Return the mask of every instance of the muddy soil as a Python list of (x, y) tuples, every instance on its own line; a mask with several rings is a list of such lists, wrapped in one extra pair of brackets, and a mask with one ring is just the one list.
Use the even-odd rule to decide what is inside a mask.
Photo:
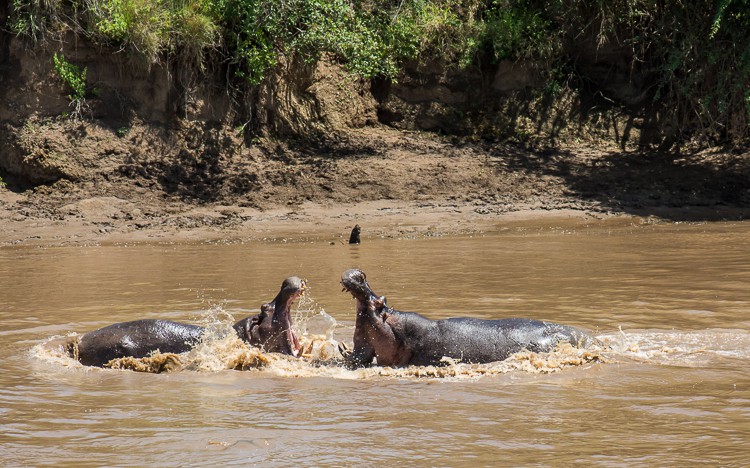
[[(582, 96), (572, 94), (542, 106), (529, 91), (537, 80), (522, 66), (500, 66), (488, 76), (439, 70), (416, 72), (386, 87), (352, 76), (332, 57), (313, 65), (291, 63), (248, 92), (228, 89), (223, 74), (200, 76), (191, 68), (170, 63), (140, 71), (119, 54), (106, 51), (80, 37), (62, 37), (59, 43), (33, 46), (5, 32), (0, 32), (0, 245), (56, 245), (152, 241), (191, 241), (313, 237), (344, 242), (355, 223), (362, 227), (362, 238), (471, 234), (524, 222), (552, 225), (562, 218), (585, 223), (605, 217), (631, 221), (736, 219), (750, 216), (750, 158), (748, 152), (720, 150), (686, 154), (656, 152), (643, 122), (619, 108), (586, 107)], [(63, 46), (69, 60), (87, 68), (90, 88), (79, 115), (72, 115), (67, 89), (55, 71), (50, 58)]]
[[(746, 218), (750, 213), (750, 166), (748, 155), (706, 151), (686, 158), (586, 146), (549, 149), (530, 149), (515, 145), (462, 141), (426, 133), (402, 131), (376, 124), (353, 130), (345, 137), (325, 146), (295, 147), (269, 140), (255, 141), (242, 161), (223, 151), (213, 162), (186, 160), (178, 167), (163, 167), (147, 154), (149, 142), (144, 140), (144, 157), (131, 159), (128, 164), (101, 162), (95, 176), (73, 181), (63, 179), (51, 184), (23, 190), (10, 179), (0, 191), (0, 245), (76, 245), (106, 243), (315, 238), (344, 243), (355, 223), (363, 228), (362, 238), (474, 234), (526, 223), (551, 227), (563, 221), (586, 224), (604, 218), (638, 223), (659, 220), (692, 221)], [(65, 132), (54, 129), (47, 136), (52, 140), (65, 138)], [(137, 127), (129, 129), (132, 141), (144, 137)], [(197, 138), (193, 129), (186, 128), (184, 138)]]

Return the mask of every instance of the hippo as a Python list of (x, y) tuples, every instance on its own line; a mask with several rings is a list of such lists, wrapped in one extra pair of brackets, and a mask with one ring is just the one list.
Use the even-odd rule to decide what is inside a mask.
[(452, 318), (440, 320), (432, 320), (417, 313), (401, 312), (387, 306), (385, 297), (376, 295), (367, 283), (365, 273), (358, 269), (349, 269), (342, 274), (341, 285), (357, 300), (357, 313), (353, 340), (354, 348), (347, 357), (347, 365), (352, 368), (370, 365), (375, 357), (379, 366), (401, 367), (411, 365), (442, 365), (448, 362), (445, 357), (468, 363), (485, 363), (504, 360), (512, 354), (525, 349), (536, 352), (550, 351), (561, 341), (568, 341), (575, 346), (583, 347), (597, 341), (584, 331), (573, 327), (544, 321), (521, 318), (512, 318), (488, 320), (472, 318)]
[(352, 244), (360, 244), (361, 242), (360, 235), (361, 231), (361, 227), (357, 223), (353, 228), (350, 234), (349, 242), (347, 243)]
[[(118, 323), (84, 334), (78, 342), (74, 357), (87, 366), (103, 366), (113, 359), (125, 357), (143, 358), (157, 350), (163, 353), (180, 353), (187, 352), (200, 341), (205, 331), (205, 327), (158, 319), (144, 319)], [(283, 280), (280, 291), (273, 301), (262, 305), (260, 313), (240, 320), (232, 326), (240, 338), (251, 345), (261, 347), (264, 351), (281, 353), (296, 356), (301, 349), (297, 336), (292, 327), (292, 320), (290, 312), (293, 302), (306, 289), (306, 282), (295, 276)]]
[(300, 296), (307, 286), (306, 282), (297, 277), (289, 277), (282, 282), (281, 290), (271, 303), (265, 304), (261, 307), (261, 313), (238, 321), (233, 327), (240, 338), (254, 346), (261, 346), (266, 351), (298, 356), (301, 348), (297, 335), (293, 328), (293, 322), (290, 311), (294, 300)]

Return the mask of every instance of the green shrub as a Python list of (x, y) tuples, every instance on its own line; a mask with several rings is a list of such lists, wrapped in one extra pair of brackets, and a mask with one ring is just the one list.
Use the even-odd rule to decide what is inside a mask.
[[(405, 0), (398, 2), (387, 0), (285, 0), (153, 0), (13, 0), (12, 22), (16, 31), (36, 39), (53, 24), (65, 23), (94, 40), (126, 50), (150, 63), (159, 61), (160, 57), (182, 56), (202, 66), (206, 51), (215, 50), (226, 58), (234, 72), (254, 84), (258, 84), (283, 56), (297, 56), (314, 63), (323, 53), (331, 53), (339, 57), (353, 73), (366, 77), (380, 76), (397, 77), (405, 60), (436, 60), (468, 67), (489, 48), (494, 59), (533, 54), (533, 48), (548, 31), (541, 16), (509, 0), (495, 0), (486, 4), (479, 0)], [(61, 14), (65, 11), (72, 11), (71, 15)]]
[(387, 47), (375, 27), (377, 22), (367, 18), (366, 11), (345, 0), (289, 0), (285, 2), (270, 0), (216, 0), (211, 10), (223, 26), (225, 43), (231, 56), (231, 62), (236, 68), (237, 73), (255, 84), (261, 81), (269, 69), (276, 66), (281, 56), (299, 56), (310, 62), (316, 61), (322, 53), (329, 52), (341, 57), (353, 72), (368, 77), (380, 74), (395, 74), (395, 62), (389, 57)]
[(56, 52), (53, 57), (53, 61), (54, 67), (58, 75), (70, 90), (69, 98), (72, 109), (70, 116), (75, 119), (80, 118), (85, 103), (86, 87), (86, 80), (87, 68), (80, 69), (79, 67), (67, 61), (61, 53), (59, 57)]
[(180, 7), (173, 12), (173, 21), (175, 25), (174, 38), (175, 47), (181, 55), (198, 66), (203, 67), (205, 51), (216, 49), (219, 45), (220, 27), (209, 15), (203, 2), (197, 1), (185, 1)]
[(588, 32), (596, 35), (600, 44), (612, 44), (631, 51), (632, 70), (648, 82), (653, 90), (651, 105), (660, 107), (677, 122), (685, 137), (696, 136), (702, 140), (715, 142), (746, 139), (750, 136), (750, 109), (749, 105), (750, 91), (750, 0), (720, 0), (716, 2), (682, 2), (678, 1), (654, 2), (643, 0), (577, 0), (565, 2), (559, 11), (566, 31), (580, 29), (582, 35)]
[(88, 7), (90, 33), (96, 40), (120, 47), (141, 56), (149, 63), (157, 62), (160, 54), (169, 43), (170, 32), (173, 26), (170, 11), (166, 9), (163, 2), (150, 0), (85, 0)]
[(93, 39), (123, 48), (151, 63), (157, 62), (161, 54), (172, 55), (183, 55), (198, 65), (202, 65), (204, 50), (216, 47), (218, 43), (219, 27), (207, 13), (207, 6), (205, 0), (84, 0), (88, 17), (88, 31)]
[(634, 0), (182, 0), (11, 0), (10, 29), (37, 41), (72, 30), (97, 42), (121, 48), (151, 64), (164, 59), (184, 60), (202, 68), (209, 56), (229, 67), (230, 74), (256, 84), (281, 63), (301, 58), (313, 64), (324, 53), (334, 54), (353, 73), (366, 77), (398, 78), (407, 61), (438, 61), (453, 67), (485, 66), (503, 60), (534, 60), (551, 78), (578, 75), (577, 84), (591, 81), (578, 69), (579, 46), (616, 53), (630, 60), (630, 73), (641, 81), (650, 98), (649, 105), (673, 116), (681, 127), (715, 141), (750, 137), (750, 0), (725, 0), (699, 2)]
[(35, 41), (40, 41), (44, 39), (47, 34), (51, 29), (55, 31), (60, 30), (65, 24), (65, 20), (62, 14), (64, 4), (64, 0), (11, 0), (11, 14), (8, 20), (10, 30), (17, 34), (22, 34), (30, 37)]
[(58, 75), (66, 85), (70, 88), (71, 92), (67, 97), (73, 102), (84, 102), (86, 91), (86, 80), (87, 68), (81, 69), (77, 66), (68, 62), (62, 54), (59, 57), (56, 52), (53, 57), (53, 61), (55, 69)]
[(506, 0), (495, 0), (485, 16), (483, 36), (494, 60), (535, 58), (536, 59), (550, 59), (559, 50), (558, 39), (550, 29), (551, 22), (545, 17), (544, 12), (522, 2), (513, 2)]
[(394, 58), (398, 61), (417, 59), (425, 62), (439, 60), (449, 64), (453, 63), (464, 67), (471, 63), (479, 45), (480, 24), (475, 17), (477, 2), (462, 2), (458, 0), (444, 0), (438, 1), (416, 0), (405, 4), (391, 24), (387, 25), (389, 42)]

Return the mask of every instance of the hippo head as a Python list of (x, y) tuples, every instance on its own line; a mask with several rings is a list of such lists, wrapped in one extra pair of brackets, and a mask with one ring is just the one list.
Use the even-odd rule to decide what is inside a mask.
[(349, 244), (360, 244), (361, 240), (360, 238), (361, 228), (357, 223), (352, 230), (350, 236), (349, 240)]
[(291, 314), (291, 307), (295, 299), (301, 295), (306, 288), (306, 282), (295, 276), (284, 279), (279, 292), (273, 301), (262, 305), (260, 314), (240, 320), (233, 326), (240, 338), (255, 346), (262, 346), (266, 351), (286, 354), (297, 355), (300, 349), (298, 338), (293, 328), (293, 320)]
[(270, 322), (272, 330), (268, 340), (264, 345), (267, 351), (296, 355), (298, 354), (301, 348), (296, 334), (293, 328), (293, 320), (291, 314), (291, 308), (294, 301), (304, 292), (307, 287), (306, 282), (298, 277), (293, 276), (285, 279), (282, 284), (280, 291), (273, 302), (273, 314)]
[(343, 272), (341, 282), (344, 291), (351, 293), (353, 297), (357, 300), (357, 309), (358, 315), (367, 313), (368, 310), (373, 311), (385, 307), (386, 298), (383, 296), (378, 297), (372, 290), (366, 280), (366, 275), (362, 270), (356, 269), (351, 269)]
[(394, 357), (402, 348), (393, 328), (394, 322), (392, 315), (394, 311), (387, 306), (385, 297), (376, 295), (370, 288), (363, 271), (356, 269), (351, 269), (343, 273), (341, 281), (344, 291), (350, 292), (357, 302), (357, 315), (354, 336), (354, 348), (350, 363), (356, 366), (370, 364), (377, 355), (378, 363), (388, 363), (397, 362), (398, 358)]

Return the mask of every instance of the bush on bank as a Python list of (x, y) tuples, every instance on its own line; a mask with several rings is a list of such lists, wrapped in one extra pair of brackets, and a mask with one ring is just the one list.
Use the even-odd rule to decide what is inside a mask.
[(87, 37), (92, 41), (121, 49), (149, 64), (170, 59), (183, 60), (200, 68), (217, 61), (229, 69), (230, 75), (256, 85), (286, 56), (302, 57), (312, 63), (324, 53), (334, 53), (355, 75), (397, 79), (407, 62), (440, 63), (446, 67), (490, 69), (502, 60), (529, 60), (541, 65), (548, 79), (547, 92), (563, 86), (597, 86), (580, 66), (580, 50), (615, 50), (626, 62), (646, 97), (643, 105), (669, 113), (683, 131), (709, 142), (747, 141), (750, 115), (750, 0), (685, 1), (612, 0), (129, 0), (12, 0), (8, 28), (35, 41), (44, 41), (71, 30)]

